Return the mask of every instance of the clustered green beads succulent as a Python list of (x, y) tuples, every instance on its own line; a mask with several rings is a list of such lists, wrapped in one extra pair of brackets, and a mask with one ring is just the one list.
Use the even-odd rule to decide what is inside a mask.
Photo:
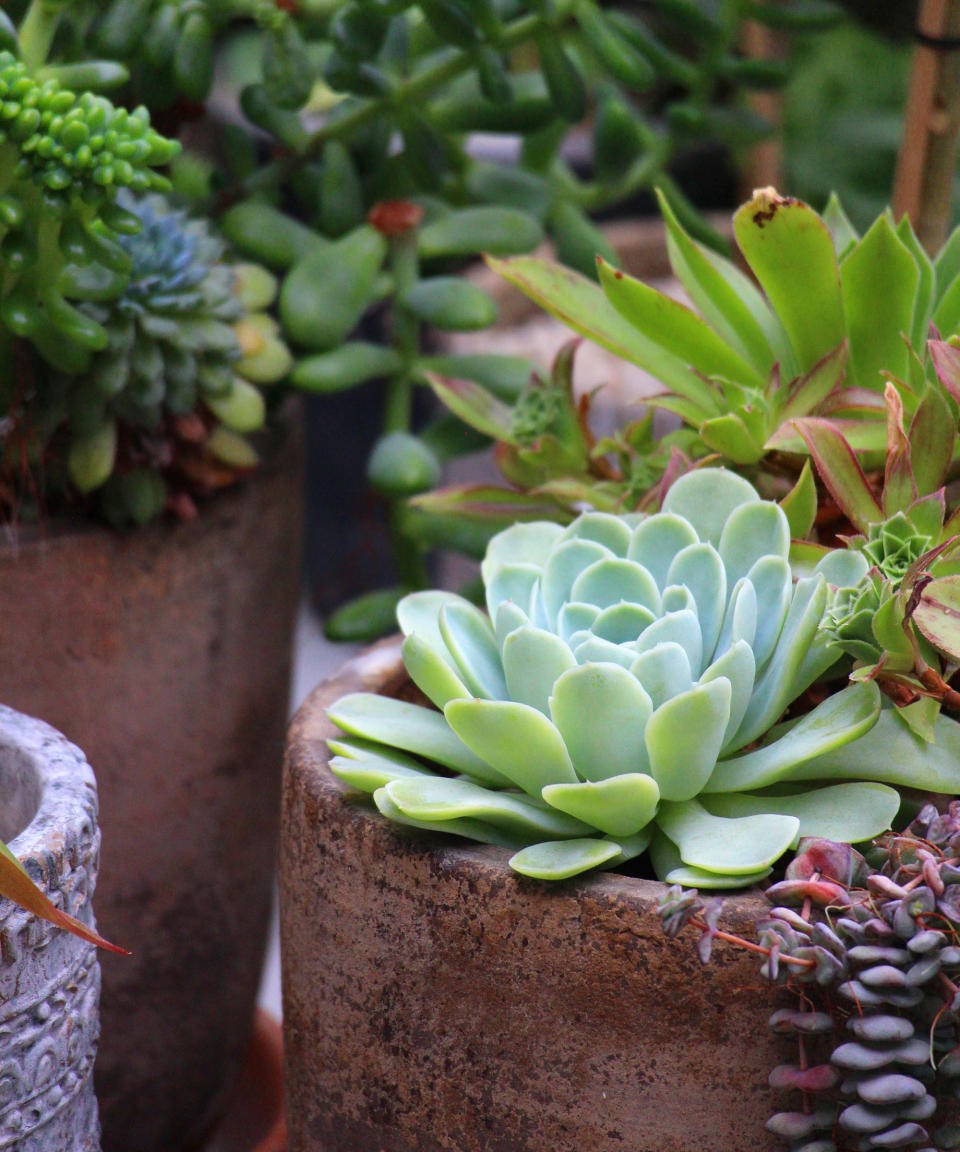
[(62, 87), (55, 78), (40, 80), (31, 75), (26, 65), (6, 50), (0, 56), (0, 144), (7, 145), (13, 179), (28, 179), (43, 189), (47, 196), (68, 201), (79, 197), (92, 206), (99, 206), (110, 188), (126, 188), (137, 193), (166, 189), (167, 181), (150, 168), (167, 163), (179, 148), (150, 127), (149, 115), (143, 107), (130, 112), (91, 92), (76, 94)]
[[(174, 208), (161, 197), (122, 200), (125, 209), (140, 222), (139, 231), (121, 240), (131, 271), (120, 280), (120, 292), (100, 301), (101, 278), (85, 276), (83, 268), (69, 268), (76, 292), (93, 297), (79, 306), (109, 334), (107, 347), (94, 355), (86, 372), (53, 382), (67, 407), (72, 438), (68, 461), (71, 482), (83, 493), (106, 486), (102, 496), (114, 519), (146, 519), (157, 512), (163, 501), (162, 456), (151, 462), (149, 449), (136, 450), (167, 434), (170, 421), (200, 410), (208, 415), (205, 449), (231, 466), (248, 467), (256, 461), (255, 449), (242, 437), (264, 425), (265, 402), (259, 386), (272, 384), (287, 374), (293, 362), (266, 310), (276, 294), (276, 283), (270, 274), (254, 265), (228, 264), (226, 246), (205, 221)], [(134, 462), (114, 472), (121, 443)]]
[[(493, 539), (482, 567), (490, 618), (456, 595), (436, 592), (411, 594), (399, 606), (404, 661), (411, 678), (440, 711), (366, 694), (347, 696), (329, 710), (348, 737), (331, 741), (333, 770), (345, 781), (372, 794), (381, 812), (398, 821), (515, 847), (514, 869), (541, 878), (563, 878), (597, 866), (613, 866), (649, 847), (659, 876), (707, 887), (754, 883), (803, 834), (860, 842), (890, 825), (899, 803), (898, 794), (878, 781), (954, 790), (960, 781), (954, 732), (919, 754), (908, 731), (871, 683), (854, 684), (777, 728), (791, 702), (834, 664), (838, 654), (818, 631), (827, 600), (827, 579), (821, 573), (794, 583), (788, 561), (789, 529), (782, 508), (761, 498), (745, 480), (721, 469), (702, 469), (681, 477), (668, 492), (663, 511), (648, 517), (587, 513), (567, 528), (543, 522), (516, 525)], [(438, 763), (458, 776), (438, 776), (424, 761)], [(821, 787), (804, 781), (869, 780)]]

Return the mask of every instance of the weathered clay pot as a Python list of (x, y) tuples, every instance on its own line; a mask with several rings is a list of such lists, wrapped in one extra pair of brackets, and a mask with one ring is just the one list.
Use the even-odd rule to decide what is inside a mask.
[[(44, 922), (6, 899), (0, 899), (0, 1149), (18, 1152), (100, 1152), (100, 1131), (93, 1085), (93, 1067), (99, 1030), (100, 969), (93, 946)], [(99, 862), (100, 834), (97, 822), (97, 793), (93, 773), (83, 754), (50, 726), (0, 706), (0, 835), (46, 895), (65, 911), (93, 927), (92, 900)]]
[(159, 525), (124, 534), (47, 526), (41, 535), (0, 548), (0, 633), (4, 638), (0, 699), (48, 719), (85, 749), (98, 774), (105, 848), (98, 910), (103, 933), (133, 951), (132, 958), (104, 957), (103, 1034), (96, 1075), (106, 1149), (115, 1152), (175, 1152), (196, 1147), (215, 1121), (249, 1036), (271, 902), (282, 752), (298, 586), (301, 509), (298, 429), (287, 425), (285, 444), (247, 484), (216, 497), (191, 524)]
[[(610, 874), (549, 887), (509, 872), (506, 851), (396, 830), (360, 800), (353, 802), (328, 770), (325, 738), (334, 732), (324, 707), (347, 691), (396, 692), (405, 681), (396, 641), (371, 649), (314, 692), (298, 713), (287, 741), (281, 844), (281, 921), (290, 1152), (702, 1152), (706, 1148), (756, 1152), (771, 1146), (763, 1123), (776, 1108), (766, 1075), (790, 1053), (766, 1026), (778, 997), (759, 976), (757, 956), (719, 943), (710, 966), (701, 967), (692, 939), (666, 940), (655, 911), (662, 884)], [(730, 899), (723, 926), (747, 934), (766, 904), (758, 894)]]

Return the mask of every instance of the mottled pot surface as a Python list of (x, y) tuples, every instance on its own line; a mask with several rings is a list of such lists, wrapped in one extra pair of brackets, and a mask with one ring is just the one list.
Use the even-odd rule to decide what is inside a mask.
[[(94, 947), (44, 922), (5, 899), (0, 899), (0, 1149), (18, 1152), (100, 1152), (100, 1131), (93, 1085), (93, 1066), (97, 1048), (100, 971)], [(48, 725), (0, 706), (0, 793), (4, 800), (0, 833), (28, 872), (53, 903), (90, 926), (94, 924), (91, 902), (99, 863), (100, 834), (97, 825), (97, 793), (93, 773), (82, 752)]]
[(160, 524), (121, 534), (101, 529), (63, 530), (55, 526), (0, 549), (0, 632), (4, 637), (0, 699), (49, 720), (85, 750), (98, 776), (104, 846), (98, 913), (103, 934), (133, 951), (132, 957), (103, 956), (102, 1043), (95, 1073), (107, 1152), (177, 1152), (198, 1146), (215, 1120), (248, 1040), (269, 918), (279, 809), (280, 766), (287, 713), (293, 627), (298, 599), (301, 510), (298, 425), (291, 421), (283, 446), (250, 481), (211, 500), (191, 524)]
[[(711, 966), (701, 967), (692, 940), (666, 940), (655, 911), (662, 884), (609, 874), (548, 886), (510, 872), (505, 851), (397, 829), (343, 789), (328, 770), (325, 738), (335, 732), (324, 707), (349, 690), (397, 691), (404, 679), (397, 644), (374, 647), (313, 693), (294, 720), (288, 739), (284, 787), (280, 886), (290, 1152), (701, 1152), (706, 1148), (752, 1152), (772, 1147), (763, 1123), (775, 1108), (766, 1075), (790, 1053), (765, 1024), (780, 995), (761, 980), (757, 956), (718, 943)], [(729, 898), (723, 926), (747, 933), (767, 905), (757, 893)]]

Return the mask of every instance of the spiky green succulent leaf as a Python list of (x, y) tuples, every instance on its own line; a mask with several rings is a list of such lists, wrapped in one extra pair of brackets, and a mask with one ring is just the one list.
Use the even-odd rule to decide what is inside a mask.
[[(883, 715), (875, 684), (857, 683), (777, 728), (785, 711), (838, 657), (820, 630), (830, 578), (856, 585), (868, 571), (869, 561), (861, 552), (827, 552), (820, 571), (794, 585), (790, 567), (790, 530), (786, 514), (740, 477), (721, 469), (700, 469), (675, 480), (659, 513), (637, 517), (588, 512), (566, 527), (544, 522), (516, 524), (492, 538), (483, 563), (487, 615), (448, 592), (411, 593), (398, 607), (404, 657), (413, 680), (442, 711), (369, 695), (351, 696), (330, 708), (331, 718), (361, 742), (359, 750), (335, 758), (332, 769), (351, 785), (373, 793), (384, 814), (440, 829), (443, 825), (488, 840), (490, 826), (530, 844), (511, 859), (514, 869), (538, 878), (564, 878), (594, 867), (613, 867), (654, 840), (657, 869), (704, 877), (704, 885), (736, 886), (754, 882), (799, 836), (827, 826), (838, 837), (861, 840), (889, 825), (899, 798), (885, 783), (909, 784), (928, 777), (919, 754), (885, 760), (882, 784), (851, 785), (839, 810), (836, 791), (795, 782), (829, 780), (833, 770), (811, 771), (810, 764), (840, 764), (838, 778), (877, 781), (876, 772), (842, 752), (865, 738)], [(405, 759), (395, 772), (392, 748), (413, 756), (412, 767)]]
[[(760, 466), (772, 451), (834, 455), (818, 430), (825, 423), (841, 437), (857, 468), (857, 456), (882, 452), (886, 443), (884, 389), (893, 387), (901, 401), (917, 468), (911, 474), (907, 460), (889, 474), (885, 513), (905, 509), (912, 495), (933, 493), (944, 478), (956, 440), (956, 411), (945, 418), (945, 396), (960, 397), (960, 358), (945, 339), (930, 345), (938, 381), (927, 367), (929, 326), (940, 319), (947, 337), (960, 325), (960, 288), (954, 311), (937, 291), (939, 276), (907, 223), (896, 226), (883, 215), (863, 237), (855, 236), (836, 202), (824, 220), (803, 202), (762, 188), (734, 216), (734, 231), (743, 257), (759, 283), (759, 289), (734, 266), (690, 237), (661, 196), (672, 267), (696, 311), (600, 261), (600, 287), (548, 262), (529, 257), (491, 262), (495, 269), (570, 327), (653, 374), (665, 388), (648, 402), (677, 414), (697, 432), (703, 445), (741, 468)], [(854, 522), (860, 527), (881, 517), (870, 510)], [(918, 395), (934, 391), (918, 416)], [(835, 470), (851, 472), (838, 458)], [(945, 261), (943, 276), (956, 273)]]

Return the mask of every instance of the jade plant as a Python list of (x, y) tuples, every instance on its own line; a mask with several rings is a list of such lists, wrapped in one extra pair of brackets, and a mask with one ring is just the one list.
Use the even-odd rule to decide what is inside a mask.
[(755, 884), (802, 835), (861, 842), (890, 826), (900, 803), (893, 784), (955, 790), (960, 731), (952, 720), (927, 749), (911, 745), (912, 733), (869, 680), (822, 697), (804, 694), (842, 655), (820, 629), (829, 589), (857, 581), (863, 570), (842, 550), (827, 554), (816, 573), (794, 582), (789, 562), (790, 532), (785, 512), (730, 471), (703, 468), (677, 479), (657, 514), (630, 516), (588, 512), (565, 528), (549, 521), (518, 524), (493, 538), (482, 565), (488, 615), (451, 592), (413, 593), (398, 606), (406, 671), (437, 709), (367, 694), (348, 695), (329, 710), (346, 736), (331, 741), (333, 770), (342, 780), (372, 794), (379, 811), (399, 822), (514, 847), (511, 867), (528, 876), (555, 880), (624, 862), (648, 849), (659, 877), (705, 887)]
[[(344, 609), (326, 623), (339, 638), (356, 638), (358, 618), (369, 635), (388, 625), (402, 591), (428, 585), (427, 553), (435, 544), (482, 549), (491, 533), (487, 525), (474, 532), (455, 519), (408, 514), (404, 500), (435, 485), (446, 460), (475, 448), (479, 439), (447, 416), (418, 429), (416, 395), (430, 372), (467, 377), (511, 402), (528, 381), (532, 364), (491, 354), (454, 358), (427, 356), (427, 330), (464, 331), (489, 328), (497, 318), (496, 304), (478, 286), (455, 275), (464, 262), (486, 252), (504, 257), (532, 251), (549, 235), (563, 263), (592, 275), (597, 251), (616, 259), (594, 216), (658, 184), (688, 228), (710, 245), (724, 244), (671, 176), (671, 162), (685, 149), (709, 140), (736, 149), (760, 139), (770, 128), (748, 107), (751, 91), (780, 87), (789, 73), (789, 61), (745, 59), (739, 46), (748, 17), (793, 30), (825, 27), (842, 14), (830, 4), (767, 5), (723, 0), (710, 11), (690, 0), (657, 0), (644, 8), (582, 0), (534, 3), (505, 0), (358, 3), (352, 0), (297, 4), (277, 28), (267, 27), (260, 2), (230, 1), (212, 6), (226, 18), (245, 10), (260, 29), (264, 55), (244, 54), (224, 42), (245, 120), (271, 137), (276, 149), (268, 163), (257, 164), (248, 142), (224, 132), (224, 171), (209, 168), (197, 194), (222, 208), (224, 231), (243, 253), (285, 274), (279, 313), (288, 339), (304, 354), (293, 383), (310, 392), (333, 393), (383, 379), (386, 390), (382, 431), (366, 474), (386, 506), (397, 578), (393, 590)], [(410, 210), (404, 230), (390, 232), (388, 247), (370, 237), (369, 222), (398, 201)], [(522, 140), (517, 162), (506, 166), (477, 151), (476, 133)], [(581, 172), (566, 147), (577, 124), (592, 133), (593, 170)], [(387, 347), (373, 346), (357, 327), (375, 305), (386, 315)], [(152, 29), (165, 5), (142, 3), (142, 26)], [(131, 9), (131, 0), (114, 0), (110, 12)]]

